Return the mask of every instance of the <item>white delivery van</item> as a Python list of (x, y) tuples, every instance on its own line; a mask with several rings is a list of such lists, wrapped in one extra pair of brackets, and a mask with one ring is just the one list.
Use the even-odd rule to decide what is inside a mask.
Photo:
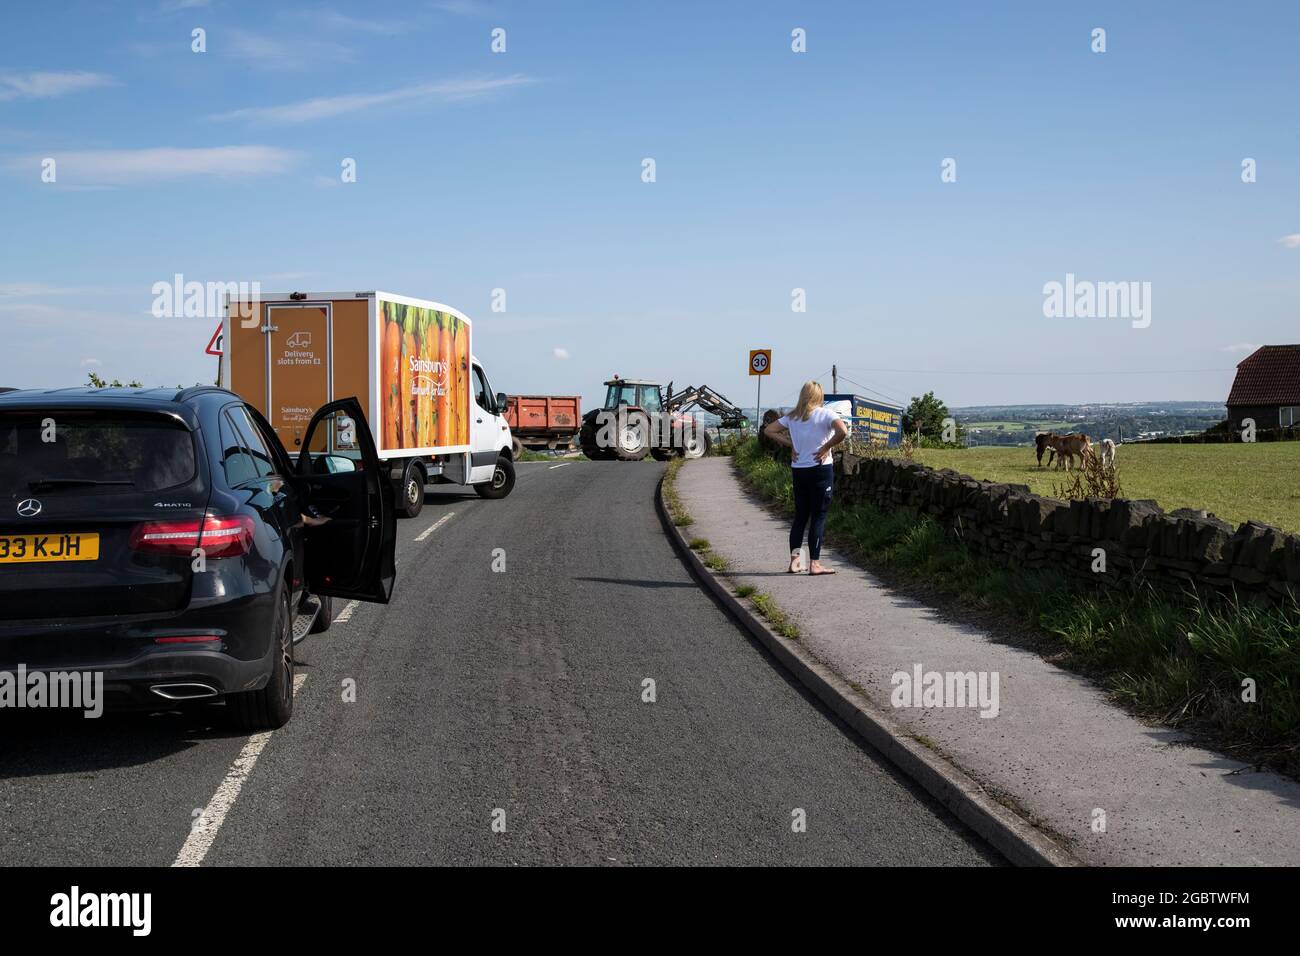
[[(259, 409), (291, 452), (301, 448), (304, 430), (318, 408), (337, 398), (353, 396), (360, 400), (380, 457), (395, 484), (399, 514), (414, 518), (423, 506), (425, 484), (435, 481), (470, 485), (484, 498), (504, 498), (515, 483), (511, 433), (505, 418), (507, 396), (492, 391), (484, 369), (472, 354), (472, 321), (462, 313), (441, 303), (376, 292), (257, 294), (250, 297), (227, 296), (224, 313), (221, 383)], [(319, 436), (319, 453), (349, 455), (345, 420), (334, 433)]]

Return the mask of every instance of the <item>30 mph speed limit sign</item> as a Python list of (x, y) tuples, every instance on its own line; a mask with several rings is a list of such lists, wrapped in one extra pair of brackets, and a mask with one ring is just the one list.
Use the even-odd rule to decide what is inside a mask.
[(751, 350), (749, 354), (749, 374), (758, 376), (769, 375), (771, 370), (771, 349), (760, 349), (756, 350)]

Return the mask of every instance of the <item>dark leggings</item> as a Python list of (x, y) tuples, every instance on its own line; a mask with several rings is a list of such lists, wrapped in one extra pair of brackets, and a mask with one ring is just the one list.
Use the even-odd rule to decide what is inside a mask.
[(792, 468), (795, 515), (790, 535), (790, 549), (792, 553), (801, 548), (805, 526), (808, 530), (809, 560), (819, 560), (827, 511), (831, 502), (833, 475), (833, 466), (828, 464), (812, 467)]

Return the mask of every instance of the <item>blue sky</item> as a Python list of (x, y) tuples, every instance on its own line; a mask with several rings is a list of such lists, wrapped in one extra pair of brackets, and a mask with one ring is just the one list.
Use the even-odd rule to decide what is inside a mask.
[[(583, 394), (594, 405), (610, 373), (712, 385), (743, 404), (753, 403), (745, 351), (770, 346), (775, 356), (763, 398), (790, 401), (802, 381), (837, 365), (854, 380), (900, 400), (932, 388), (951, 404), (1217, 399), (1226, 395), (1233, 367), (1253, 345), (1299, 341), (1300, 191), (1295, 95), (1300, 6), (1288, 3), (656, 3), (588, 2), (256, 3), (179, 1), (8, 5), (0, 38), (0, 385), (77, 385), (88, 372), (169, 384), (211, 380), (216, 361), (202, 354), (214, 321), (151, 316), (155, 281), (261, 281), (264, 291), (381, 289), (448, 302), (475, 318), (475, 349), (499, 390)], [(1078, 279), (1151, 282), (1151, 326), (1139, 330), (1124, 318), (1045, 318), (1043, 284)], [(791, 29), (806, 29), (807, 53), (791, 52)], [(57, 182), (41, 182), (42, 158), (56, 158)], [(356, 159), (357, 182), (340, 182), (342, 159)], [(1243, 158), (1256, 159), (1258, 182), (1241, 182)], [(191, 52), (192, 29), (206, 30), (207, 53)], [(956, 159), (957, 182), (940, 182), (941, 162)], [(491, 312), (492, 289), (506, 289), (506, 313)], [(506, 30), (506, 53), (490, 51), (492, 29)], [(791, 311), (792, 289), (806, 289), (807, 312)], [(1106, 29), (1106, 53), (1091, 51), (1093, 28)], [(645, 157), (656, 160), (656, 182), (641, 181)]]

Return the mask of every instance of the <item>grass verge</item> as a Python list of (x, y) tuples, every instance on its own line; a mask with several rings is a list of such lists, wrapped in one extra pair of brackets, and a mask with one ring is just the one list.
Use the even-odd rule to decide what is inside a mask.
[(675, 488), (675, 481), (678, 473), (685, 462), (683, 458), (674, 458), (668, 463), (662, 483), (662, 494), (665, 505), (674, 524), (679, 527), (687, 527), (692, 524), (693, 520), (683, 507)]
[[(1098, 680), (1117, 701), (1143, 717), (1189, 730), (1238, 759), (1269, 766), (1300, 780), (1300, 608), (1263, 608), (1219, 600), (1166, 596), (1144, 587), (1100, 594), (1078, 589), (1062, 576), (1049, 572), (1008, 571), (970, 552), (928, 516), (861, 506), (847, 509), (836, 502), (828, 513), (827, 534), (833, 543), (894, 582), (919, 584), (942, 602), (980, 611), (999, 624), (1012, 624), (1044, 657)], [(736, 450), (734, 461), (743, 480), (751, 489), (785, 511), (792, 510), (789, 466), (771, 459), (752, 440)]]
[[(749, 585), (733, 585), (733, 593), (742, 600), (747, 600), (757, 613), (764, 618), (775, 631), (788, 639), (799, 640), (799, 630), (771, 596)], [(665, 505), (674, 524), (679, 527), (689, 526), (693, 521), (682, 504), (674, 484), (680, 469), (685, 463), (685, 459), (673, 459), (667, 466), (662, 486), (662, 495)], [(721, 576), (726, 576), (731, 566), (724, 557), (712, 551), (710, 542), (704, 537), (689, 538), (688, 547), (697, 553), (705, 566)]]

